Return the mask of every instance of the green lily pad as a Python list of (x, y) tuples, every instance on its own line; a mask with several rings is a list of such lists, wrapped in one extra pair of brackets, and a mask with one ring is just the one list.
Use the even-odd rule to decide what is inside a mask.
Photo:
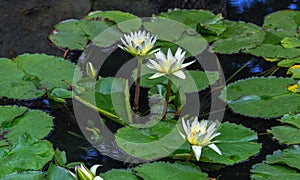
[(281, 165), (271, 165), (263, 163), (258, 164), (254, 165), (251, 171), (252, 172), (251, 177), (252, 179), (259, 180), (267, 180), (265, 179), (272, 180), (293, 179), (298, 179), (300, 178), (300, 174), (297, 170)]
[(138, 17), (134, 15), (127, 12), (117, 11), (93, 11), (95, 12), (91, 12), (84, 18), (89, 19), (101, 18), (106, 19), (115, 23), (120, 30), (126, 33), (130, 33), (132, 31), (137, 31), (140, 29), (142, 20)]
[(268, 130), (268, 133), (271, 133), (277, 141), (278, 140), (280, 143), (285, 144), (300, 144), (300, 129), (298, 128), (293, 127), (289, 126), (275, 126), (274, 128), (273, 126), (271, 130)]
[[(76, 65), (59, 57), (51, 56), (43, 54), (24, 54), (19, 56), (13, 60), (6, 59), (0, 61), (0, 65), (5, 69), (0, 73), (0, 77), (3, 81), (0, 82), (0, 97), (5, 97), (17, 99), (30, 99), (38, 97), (55, 88), (62, 88), (68, 90), (70, 86), (82, 76), (82, 74), (76, 67)], [(62, 95), (57, 98), (64, 98)]]
[(294, 125), (296, 127), (300, 129), (300, 114), (296, 114), (294, 115), (286, 115), (281, 118), (280, 121), (287, 124)]
[(226, 31), (223, 32), (213, 44), (213, 46), (212, 50), (217, 53), (228, 54), (237, 53), (241, 50), (250, 48), (254, 48), (262, 43), (264, 39), (265, 33), (261, 28), (255, 25), (250, 23), (238, 22), (226, 21), (225, 23), (227, 27)]
[(53, 122), (53, 117), (52, 117), (45, 113), (39, 110), (26, 110), (28, 109), (24, 107), (10, 106), (0, 106), (0, 114), (3, 115), (10, 115), (6, 118), (2, 118), (0, 119), (1, 127), (0, 132), (4, 135), (2, 139), (0, 139), (0, 142), (12, 144), (14, 144), (18, 139), (21, 136), (26, 132), (29, 133), (39, 139), (41, 139), (45, 137), (52, 130)]
[(298, 38), (294, 37), (285, 37), (285, 38), (281, 40), (281, 45), (285, 48), (295, 48), (300, 46), (300, 40)]
[(113, 180), (138, 180), (137, 176), (133, 175), (132, 171), (128, 170), (112, 169), (114, 170), (111, 170), (105, 173), (98, 175), (100, 176), (104, 179)]
[(230, 84), (222, 91), (221, 97), (228, 105), (234, 112), (239, 113), (243, 115), (255, 117), (268, 118), (278, 117), (290, 113), (295, 113), (300, 111), (300, 107), (299, 103), (300, 99), (300, 95), (288, 91), (287, 89), (288, 85), (295, 83), (295, 80), (288, 78), (280, 78), (272, 77), (262, 78), (256, 77), (238, 81)]
[(83, 79), (84, 82), (78, 81), (81, 88), (86, 90), (81, 94), (74, 97), (78, 100), (85, 104), (88, 103), (91, 105), (96, 107), (99, 112), (108, 117), (115, 120), (119, 123), (124, 124), (132, 123), (132, 119), (131, 108), (129, 100), (129, 89), (127, 80), (120, 78), (106, 77), (99, 80), (93, 83), (88, 83)]
[(20, 137), (18, 141), (13, 145), (9, 151), (2, 151), (0, 154), (0, 178), (8, 174), (15, 172), (19, 172), (27, 170), (41, 170), (46, 163), (50, 161), (53, 157), (54, 153), (52, 145), (49, 141), (43, 140), (39, 140), (26, 133)]
[(268, 155), (265, 162), (253, 166), (251, 172), (254, 173), (250, 176), (255, 179), (279, 179), (277, 180), (286, 179), (299, 179), (300, 177), (300, 172), (299, 174), (300, 166), (299, 160), (300, 151), (299, 147), (295, 146), (293, 147), (289, 147), (289, 148), (282, 151), (281, 150), (275, 151), (273, 155)]
[(55, 30), (50, 34), (49, 39), (57, 46), (74, 50), (84, 50), (88, 42), (92, 40), (99, 34), (110, 27), (112, 25), (105, 21), (87, 20), (78, 20), (70, 19), (72, 20), (63, 21), (58, 24), (55, 26)]
[(270, 14), (269, 15), (265, 17), (263, 27), (268, 32), (273, 34), (273, 39), (279, 39), (279, 41), (286, 37), (297, 37), (297, 29), (300, 24), (299, 23), (300, 13), (297, 11), (290, 11), (284, 10), (286, 11), (280, 11)]
[(171, 164), (172, 163), (162, 162), (153, 162), (155, 163), (144, 164), (140, 166), (133, 169), (138, 173), (136, 174), (144, 179), (158, 180), (165, 179), (179, 180), (186, 179), (192, 180), (196, 180), (207, 179), (208, 178), (207, 174), (202, 172), (199, 168), (194, 165), (186, 163), (180, 163), (176, 162)]
[(0, 179), (3, 180), (29, 180), (27, 179), (34, 180), (44, 180), (45, 178), (46, 173), (45, 172), (37, 171), (24, 171), (20, 173), (13, 173), (5, 176)]
[(51, 163), (47, 172), (47, 175), (46, 180), (59, 180), (57, 179), (66, 180), (74, 180), (74, 177), (70, 174), (69, 170), (66, 169), (62, 167), (58, 166), (55, 165)]

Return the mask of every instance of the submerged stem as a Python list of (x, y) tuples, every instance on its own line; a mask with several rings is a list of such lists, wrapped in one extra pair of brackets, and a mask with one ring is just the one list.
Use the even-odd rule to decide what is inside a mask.
[(172, 82), (169, 78), (168, 82), (166, 96), (165, 97), (165, 101), (164, 106), (162, 119), (165, 119), (166, 117), (168, 105), (170, 95)]
[(143, 60), (143, 58), (136, 58), (138, 59), (138, 63), (136, 83), (135, 94), (134, 99), (134, 103), (133, 110), (136, 111), (137, 111), (137, 110), (139, 106), (139, 102), (140, 88), (140, 84), (141, 68)]

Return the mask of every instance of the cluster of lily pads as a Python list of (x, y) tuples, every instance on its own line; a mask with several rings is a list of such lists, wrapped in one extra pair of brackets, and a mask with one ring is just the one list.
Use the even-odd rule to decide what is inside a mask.
[[(59, 103), (65, 103), (66, 99), (72, 98), (86, 106), (98, 112), (107, 120), (112, 120), (121, 126), (115, 133), (115, 144), (129, 156), (151, 162), (141, 164), (129, 169), (114, 169), (104, 173), (96, 174), (97, 165), (90, 169), (79, 163), (67, 163), (65, 152), (53, 148), (50, 141), (43, 139), (52, 131), (54, 117), (44, 112), (17, 106), (0, 106), (0, 179), (101, 179), (160, 179), (164, 177), (168, 179), (208, 179), (208, 174), (200, 170), (214, 170), (242, 162), (259, 153), (261, 146), (257, 141), (257, 133), (243, 126), (228, 122), (218, 123), (214, 120), (200, 120), (190, 117), (183, 118), (182, 109), (190, 103), (185, 99), (186, 94), (200, 92), (215, 84), (219, 78), (219, 73), (214, 71), (182, 70), (196, 61), (191, 58), (206, 50), (220, 54), (246, 53), (277, 64), (270, 74), (274, 74), (278, 68), (286, 68), (287, 77), (263, 76), (239, 80), (229, 84), (222, 91), (220, 97), (233, 112), (243, 115), (240, 121), (246, 116), (280, 121), (282, 124), (265, 131), (280, 143), (286, 145), (287, 149), (275, 151), (273, 155), (268, 155), (264, 162), (254, 165), (251, 170), (251, 178), (256, 179), (296, 179), (300, 178), (299, 148), (300, 140), (299, 132), (300, 124), (300, 89), (299, 85), (300, 73), (300, 56), (299, 23), (300, 13), (296, 11), (280, 11), (266, 16), (263, 28), (250, 23), (229, 21), (224, 19), (221, 15), (202, 10), (171, 10), (152, 17), (147, 21), (128, 13), (117, 11), (100, 11), (92, 12), (83, 19), (64, 21), (56, 25), (49, 38), (55, 46), (69, 50), (84, 50), (91, 44), (100, 47), (107, 48), (116, 45), (133, 56), (138, 62), (135, 70), (131, 72), (136, 85), (133, 105), (131, 109), (128, 79), (117, 77), (100, 77), (92, 62), (84, 62), (82, 68), (63, 58), (42, 54), (23, 54), (13, 59), (1, 58), (0, 63), (2, 69), (0, 73), (0, 95), (1, 99), (28, 100), (39, 98), (48, 98)], [(135, 120), (138, 115), (132, 113), (132, 109), (138, 112), (140, 87), (149, 89), (148, 96), (150, 103), (150, 117), (146, 124), (138, 124)], [(173, 163), (159, 160), (168, 157)], [(197, 161), (204, 162), (200, 167), (195, 165)], [(102, 136), (97, 130), (95, 135)]]

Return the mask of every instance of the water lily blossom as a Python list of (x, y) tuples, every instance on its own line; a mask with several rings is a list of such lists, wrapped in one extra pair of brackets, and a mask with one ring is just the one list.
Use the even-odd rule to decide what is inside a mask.
[(185, 132), (185, 134), (180, 133), (182, 137), (188, 141), (191, 145), (193, 151), (197, 160), (199, 161), (201, 156), (202, 150), (204, 146), (208, 146), (209, 147), (213, 150), (220, 155), (222, 155), (221, 151), (219, 149), (214, 143), (215, 142), (211, 140), (214, 138), (220, 135), (220, 133), (216, 132), (217, 128), (216, 127), (217, 124), (214, 122), (210, 123), (210, 126), (208, 120), (203, 120), (200, 122), (198, 121), (198, 117), (195, 117), (195, 118), (191, 125), (190, 124), (189, 120), (185, 121), (183, 117), (182, 120), (182, 125)]
[(187, 53), (180, 48), (178, 48), (174, 56), (173, 55), (170, 48), (169, 48), (166, 56), (163, 52), (164, 51), (159, 50), (159, 52), (155, 53), (156, 59), (156, 61), (150, 59), (147, 64), (148, 68), (157, 70), (158, 72), (151, 76), (150, 79), (152, 79), (167, 75), (167, 76), (174, 75), (179, 78), (183, 79), (187, 78), (186, 77), (184, 73), (181, 69), (182, 69), (190, 65), (195, 62), (195, 60), (187, 63), (183, 63), (183, 62), (185, 58), (185, 53)]
[(75, 166), (75, 169), (76, 175), (71, 172), (71, 173), (75, 178), (77, 180), (103, 180), (103, 178), (99, 176), (96, 176), (96, 171), (99, 166), (102, 166), (100, 165), (96, 165), (92, 166), (89, 170), (84, 164), (79, 165), (81, 166)]
[(118, 46), (125, 51), (126, 51), (133, 55), (134, 56), (143, 56), (147, 54), (151, 54), (157, 51), (159, 49), (151, 51), (157, 39), (157, 36), (154, 36), (149, 33), (150, 32), (146, 33), (146, 31), (141, 31), (141, 30), (137, 32), (132, 32), (129, 34), (125, 34), (124, 36), (124, 40), (122, 37), (121, 40), (124, 46), (118, 45)]

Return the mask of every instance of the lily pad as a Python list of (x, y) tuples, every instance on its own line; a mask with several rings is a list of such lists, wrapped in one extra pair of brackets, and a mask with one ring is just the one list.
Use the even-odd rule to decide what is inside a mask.
[(272, 129), (267, 131), (269, 132), (267, 133), (271, 133), (277, 141), (278, 140), (280, 143), (285, 144), (300, 144), (300, 129), (298, 128), (293, 127), (289, 126), (275, 126), (277, 127), (272, 127)]
[[(24, 54), (19, 56), (13, 60), (6, 59), (0, 61), (0, 65), (5, 69), (0, 73), (0, 77), (3, 81), (0, 81), (0, 97), (5, 97), (17, 99), (30, 99), (38, 97), (55, 88), (62, 88), (68, 90), (71, 85), (77, 80), (81, 77), (81, 73), (74, 64), (59, 57), (51, 56), (43, 54)], [(60, 98), (65, 98), (63, 97), (57, 97)]]
[(122, 170), (118, 169), (115, 169), (111, 170), (103, 174), (98, 175), (100, 176), (104, 179), (113, 180), (138, 180), (137, 176), (133, 175), (133, 172), (129, 170)]
[(281, 118), (280, 121), (287, 124), (294, 125), (296, 127), (300, 129), (300, 114), (296, 114), (294, 115), (286, 115)]
[(295, 113), (300, 111), (300, 107), (299, 103), (300, 99), (300, 95), (288, 91), (287, 89), (288, 85), (295, 83), (295, 80), (288, 78), (282, 78), (270, 77), (264, 78), (256, 77), (238, 81), (230, 84), (222, 91), (221, 97), (228, 105), (234, 112), (239, 113), (243, 115), (255, 117), (268, 118), (279, 117), (289, 113)]
[(136, 174), (144, 179), (158, 180), (165, 179), (179, 180), (186, 179), (193, 180), (206, 179), (208, 178), (207, 174), (202, 172), (199, 168), (194, 165), (186, 163), (177, 163), (177, 162), (170, 164), (172, 163), (162, 162), (153, 162), (155, 163), (146, 164), (142, 165), (133, 169), (138, 173)]
[(63, 21), (58, 24), (55, 26), (55, 30), (50, 34), (49, 39), (57, 46), (74, 50), (84, 50), (84, 49), (89, 41), (93, 40), (97, 35), (107, 29), (112, 25), (108, 22), (104, 21), (88, 20), (82, 19), (84, 20), (80, 20), (70, 19), (72, 20)]
[(98, 111), (104, 115), (122, 124), (127, 123), (125, 124), (132, 123), (132, 119), (131, 108), (129, 100), (129, 89), (127, 80), (121, 78), (105, 77), (107, 78), (102, 78), (93, 84), (85, 82), (86, 80), (83, 79), (84, 82), (82, 84), (79, 80), (80, 87), (86, 90), (83, 93), (74, 97), (78, 100), (85, 104), (89, 104), (97, 108)]
[(39, 110), (29, 110), (24, 107), (10, 106), (0, 106), (0, 115), (9, 115), (8, 117), (0, 119), (1, 127), (0, 131), (3, 137), (0, 140), (1, 143), (6, 143), (6, 145), (13, 144), (17, 141), (19, 137), (23, 135), (25, 132), (30, 134), (34, 136), (39, 139), (43, 138), (52, 130), (53, 122), (53, 118), (47, 114)]
[(294, 146), (289, 148), (282, 151), (281, 150), (275, 151), (273, 155), (268, 155), (265, 162), (253, 166), (251, 172), (254, 173), (250, 176), (255, 179), (279, 179), (277, 180), (286, 179), (298, 179), (300, 178), (300, 174), (299, 172), (300, 168), (299, 157), (300, 150), (298, 146)]
[[(129, 155), (147, 160), (152, 160), (168, 156), (171, 154), (185, 142), (180, 135), (175, 127), (176, 123), (175, 121), (167, 122), (162, 122), (158, 123), (150, 128), (142, 129), (137, 128), (133, 127), (124, 127), (118, 130), (116, 134), (116, 141), (118, 146)], [(147, 149), (147, 151), (144, 150)]]
[(27, 179), (34, 180), (44, 180), (45, 178), (46, 173), (45, 172), (37, 171), (24, 171), (20, 173), (13, 173), (5, 176), (0, 179), (3, 180), (29, 180)]
[(254, 48), (262, 43), (264, 39), (265, 33), (261, 28), (253, 24), (249, 23), (240, 22), (226, 21), (225, 23), (227, 27), (226, 31), (223, 32), (213, 44), (213, 49), (212, 47), (213, 52), (217, 53), (228, 54), (237, 53), (241, 50), (250, 48)]
[(49, 141), (43, 140), (39, 140), (26, 133), (20, 137), (18, 141), (13, 145), (9, 151), (2, 151), (0, 154), (0, 178), (8, 174), (15, 172), (19, 172), (27, 170), (41, 170), (46, 163), (50, 161), (53, 157), (54, 153), (52, 145)]
[(70, 174), (69, 170), (66, 169), (62, 167), (58, 166), (55, 165), (51, 163), (48, 170), (46, 180), (59, 180), (57, 179), (66, 180), (74, 180), (74, 177)]
[(119, 29), (125, 33), (129, 33), (132, 31), (137, 31), (140, 29), (142, 20), (138, 17), (134, 15), (127, 12), (117, 11), (93, 11), (95, 12), (91, 12), (84, 18), (88, 19), (103, 18), (101, 19), (112, 21), (116, 24)]

